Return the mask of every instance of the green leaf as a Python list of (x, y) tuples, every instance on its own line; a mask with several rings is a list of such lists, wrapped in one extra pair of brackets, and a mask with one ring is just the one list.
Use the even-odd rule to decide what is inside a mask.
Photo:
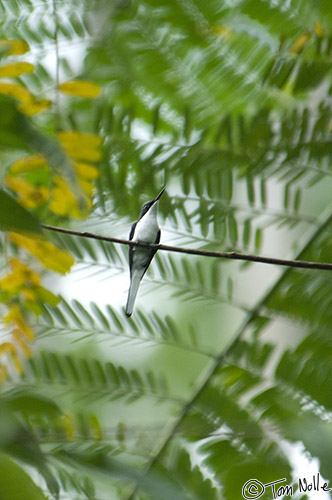
[(0, 496), (1, 500), (47, 500), (42, 491), (32, 480), (24, 470), (7, 455), (3, 453), (0, 453), (0, 475), (1, 479), (0, 486)]
[(39, 221), (36, 216), (23, 207), (5, 191), (0, 189), (0, 228), (4, 231), (9, 231), (28, 232), (41, 234), (42, 230)]

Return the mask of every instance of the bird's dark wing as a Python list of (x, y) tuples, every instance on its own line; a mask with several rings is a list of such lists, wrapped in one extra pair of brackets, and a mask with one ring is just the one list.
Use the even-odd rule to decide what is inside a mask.
[[(131, 273), (133, 258), (133, 252), (135, 247), (131, 246), (129, 248), (129, 263), (130, 271)], [(136, 222), (132, 224), (129, 236), (129, 240), (132, 240), (133, 238), (135, 229), (137, 222)]]
[[(150, 255), (148, 260), (147, 261), (143, 277), (146, 272), (157, 250), (153, 249), (151, 249)], [(161, 235), (161, 231), (159, 229), (154, 244), (159, 244)]]
[(129, 240), (132, 240), (134, 235), (135, 228), (137, 224), (137, 222), (136, 222), (132, 224), (129, 235)]
[[(161, 232), (159, 228), (155, 242), (155, 244), (159, 244), (161, 235)], [(156, 250), (155, 251), (156, 253)]]

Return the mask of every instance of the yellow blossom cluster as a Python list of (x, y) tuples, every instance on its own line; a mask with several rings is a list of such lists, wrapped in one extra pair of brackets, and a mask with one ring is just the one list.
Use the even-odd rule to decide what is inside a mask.
[[(98, 171), (93, 163), (100, 161), (102, 141), (97, 135), (70, 131), (65, 131), (58, 134), (57, 137), (72, 166), (72, 171), (76, 176), (77, 184), (82, 192), (78, 193), (69, 183), (65, 176), (52, 176), (46, 160), (42, 155), (32, 155), (18, 160), (10, 167), (5, 179), (5, 183), (12, 191), (16, 193), (21, 204), (30, 209), (38, 208), (47, 204), (52, 212), (64, 216), (81, 218), (86, 216), (92, 205), (93, 182), (98, 176)], [(29, 115), (37, 113), (50, 106), (51, 102), (46, 99), (37, 99), (21, 82), (11, 81), (25, 73), (30, 73), (34, 71), (34, 65), (27, 62), (15, 60), (0, 66), (0, 94), (14, 97), (19, 103), (20, 110)], [(79, 80), (62, 83), (58, 86), (58, 90), (63, 93), (78, 98), (96, 98), (100, 92), (100, 87), (92, 82)], [(0, 40), (0, 50), (4, 57), (25, 54), (29, 49), (28, 44), (20, 40)], [(44, 175), (30, 175), (35, 171), (44, 172)]]
[[(30, 210), (34, 210), (41, 215), (46, 210), (57, 215), (80, 218), (86, 217), (92, 205), (92, 197), (94, 190), (94, 182), (98, 177), (98, 170), (95, 164), (101, 160), (102, 141), (97, 135), (65, 130), (57, 135), (60, 147), (68, 158), (68, 164), (72, 166), (71, 184), (66, 176), (54, 172), (42, 154), (34, 154), (17, 159), (7, 170), (3, 182), (15, 194), (21, 205)], [(9, 258), (10, 271), (0, 279), (0, 302), (6, 306), (8, 311), (3, 318), (3, 322), (13, 341), (0, 339), (0, 383), (7, 378), (7, 359), (8, 357), (19, 374), (22, 370), (20, 355), (21, 351), (25, 356), (30, 357), (30, 345), (34, 338), (34, 334), (28, 323), (28, 313), (38, 314), (42, 312), (44, 303), (54, 306), (60, 301), (54, 294), (42, 286), (38, 269), (33, 269), (18, 258)], [(34, 72), (34, 66), (27, 62), (14, 60), (0, 66), (0, 94), (13, 97), (18, 101), (20, 111), (30, 116), (50, 106), (51, 101), (37, 98), (19, 81), (13, 80), (25, 73)], [(8, 237), (11, 243), (36, 258), (41, 266), (47, 269), (64, 274), (72, 267), (74, 260), (68, 253), (58, 248), (43, 238), (25, 234), (9, 233)], [(96, 98), (100, 92), (100, 87), (92, 82), (80, 81), (72, 81), (59, 85), (58, 90), (64, 94), (80, 98)], [(3, 57), (25, 54), (29, 49), (28, 43), (20, 40), (0, 40), (0, 51)]]
[(10, 233), (9, 237), (12, 242), (28, 251), (32, 255), (36, 257), (45, 268), (64, 274), (69, 270), (74, 263), (73, 257), (65, 251), (61, 250), (49, 242), (40, 237), (34, 236), (27, 236), (16, 233)]
[[(34, 340), (34, 334), (27, 321), (26, 312), (29, 311), (37, 315), (42, 312), (42, 304), (46, 303), (52, 306), (58, 305), (59, 298), (42, 286), (39, 274), (29, 266), (16, 258), (11, 258), (9, 262), (11, 271), (0, 280), (0, 301), (8, 307), (8, 313), (3, 317), (4, 324), (8, 326), (14, 342), (6, 342), (0, 343), (0, 356), (5, 353), (10, 357), (17, 372), (21, 373), (22, 368), (17, 352), (17, 346), (20, 347), (25, 356), (30, 357), (30, 349), (29, 344)], [(37, 258), (44, 267), (64, 274), (70, 269), (74, 262), (73, 258), (66, 252), (57, 248), (52, 244), (39, 237), (32, 237), (10, 232), (9, 237), (12, 242)], [(0, 363), (0, 382), (6, 377), (7, 371), (5, 364)]]
[[(33, 115), (47, 108), (51, 105), (51, 101), (46, 99), (37, 99), (26, 87), (19, 83), (6, 80), (0, 82), (0, 94), (8, 95), (17, 99), (20, 104), (19, 106), (21, 111), (29, 115)], [(31, 73), (35, 70), (33, 64), (23, 61), (16, 61), (0, 66), (0, 78), (9, 79), (18, 77), (26, 73)], [(28, 52), (29, 48), (28, 44), (21, 40), (2, 40), (0, 42), (0, 49), (4, 56), (21, 55)]]
[[(38, 315), (42, 310), (41, 303), (47, 303), (54, 306), (59, 302), (58, 298), (48, 290), (42, 286), (39, 274), (24, 263), (13, 257), (10, 261), (11, 271), (0, 280), (0, 300), (7, 305), (8, 311), (3, 320), (4, 324), (8, 326), (14, 342), (2, 342), (0, 345), (0, 356), (7, 354), (12, 361), (15, 368), (18, 373), (22, 373), (22, 366), (17, 351), (17, 346), (21, 349), (26, 357), (30, 357), (31, 353), (29, 344), (34, 340), (35, 336), (26, 319), (24, 311), (29, 310)], [(7, 374), (7, 368), (5, 364), (1, 362), (0, 369), (0, 382), (6, 378)], [(13, 233), (12, 236), (21, 236)], [(56, 252), (59, 250), (54, 247)]]
[[(102, 155), (101, 150), (102, 142), (100, 138), (92, 134), (80, 133), (71, 131), (58, 134), (58, 140), (69, 157), (80, 189), (85, 203), (83, 209), (80, 201), (65, 177), (58, 175), (51, 178), (51, 173), (46, 160), (42, 155), (32, 155), (21, 158), (11, 165), (4, 180), (5, 184), (16, 193), (21, 204), (30, 209), (34, 209), (46, 204), (53, 213), (64, 216), (79, 218), (85, 217), (92, 205), (92, 197), (94, 189), (94, 181), (98, 178), (99, 172), (97, 168), (92, 162), (100, 161)], [(37, 175), (32, 182), (30, 177), (33, 172), (45, 173), (40, 178), (45, 184), (36, 184)]]

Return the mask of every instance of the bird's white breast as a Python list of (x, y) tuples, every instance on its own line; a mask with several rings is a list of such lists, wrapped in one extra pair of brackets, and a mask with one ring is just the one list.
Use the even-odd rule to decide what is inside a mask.
[(157, 220), (157, 214), (158, 202), (137, 222), (136, 226), (133, 239), (135, 241), (141, 241), (149, 243), (154, 243), (156, 239), (159, 227)]

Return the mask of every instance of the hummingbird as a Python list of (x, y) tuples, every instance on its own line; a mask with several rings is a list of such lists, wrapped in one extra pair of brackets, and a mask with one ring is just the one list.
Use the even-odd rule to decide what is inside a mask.
[[(132, 225), (129, 236), (129, 240), (140, 242), (159, 244), (161, 232), (157, 220), (157, 215), (159, 200), (166, 188), (165, 186), (155, 199), (143, 205), (137, 222)], [(130, 246), (129, 251), (130, 281), (130, 285), (126, 307), (126, 314), (129, 318), (132, 314), (136, 297), (140, 283), (150, 264), (157, 250), (146, 247)]]

